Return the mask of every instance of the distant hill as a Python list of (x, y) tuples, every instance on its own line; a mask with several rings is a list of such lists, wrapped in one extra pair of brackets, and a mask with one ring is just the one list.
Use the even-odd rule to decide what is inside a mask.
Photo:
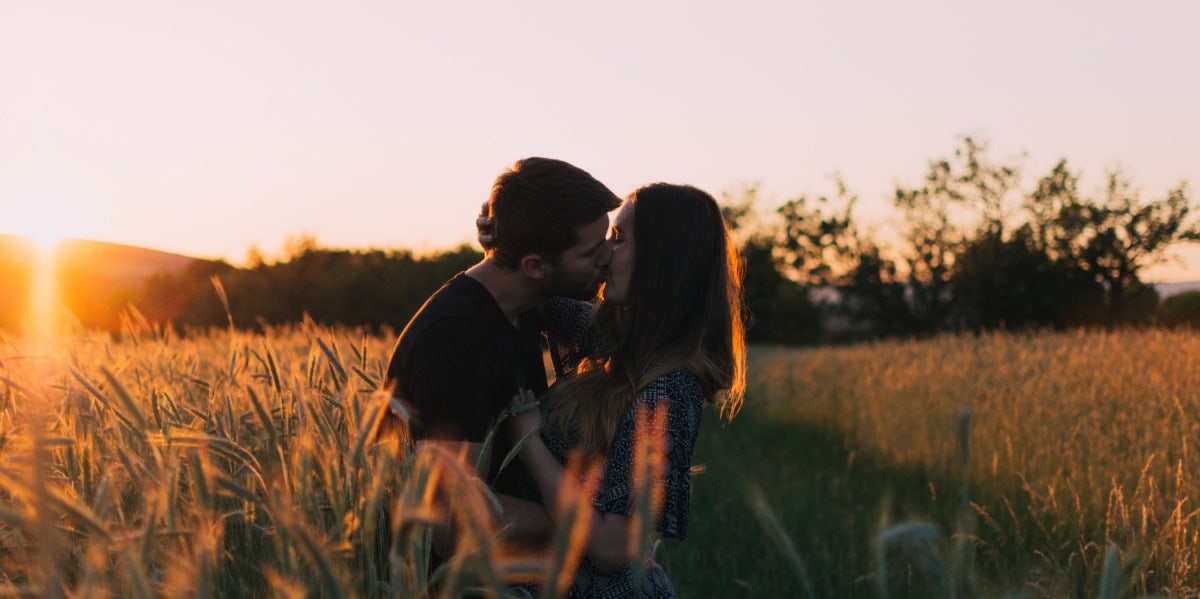
[(1163, 283), (1152, 283), (1152, 285), (1162, 299), (1188, 291), (1195, 291), (1200, 290), (1200, 280), (1194, 281)]
[[(112, 283), (129, 284), (138, 284), (153, 274), (164, 272), (179, 272), (202, 260), (182, 255), (139, 247), (107, 242), (68, 238), (60, 240), (52, 248), (58, 268), (87, 273)], [(32, 264), (37, 262), (36, 247), (21, 235), (0, 234), (0, 263)]]
[[(180, 272), (205, 261), (173, 253), (114, 243), (77, 239), (62, 239), (52, 248), (58, 285), (63, 305), (81, 322), (111, 328), (118, 326), (120, 313), (125, 307), (129, 297), (155, 274)], [(23, 236), (0, 234), (0, 319), (0, 328), (17, 329), (28, 316), (34, 270), (40, 263), (36, 247)]]
[(139, 285), (152, 275), (165, 272), (181, 272), (200, 260), (177, 254), (133, 246), (104, 242), (75, 239), (63, 239), (55, 247), (56, 260), (60, 268), (84, 272), (103, 279), (112, 284), (129, 285)]

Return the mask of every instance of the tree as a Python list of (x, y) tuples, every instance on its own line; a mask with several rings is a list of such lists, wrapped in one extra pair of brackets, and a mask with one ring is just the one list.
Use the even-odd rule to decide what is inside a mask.
[(743, 294), (746, 307), (751, 317), (748, 324), (747, 340), (756, 343), (781, 343), (790, 344), (819, 342), (824, 336), (824, 315), (810, 297), (809, 288), (794, 279), (784, 275), (781, 261), (776, 252), (776, 232), (763, 228), (756, 218), (757, 187), (745, 185), (736, 198), (727, 193), (722, 195), (721, 209), (732, 235), (739, 248), (743, 264)]
[(847, 340), (858, 340), (897, 335), (910, 335), (919, 331), (918, 320), (909, 301), (908, 284), (900, 275), (895, 262), (883, 256), (880, 247), (863, 239), (856, 254), (856, 262), (838, 287), (841, 297), (841, 311), (847, 318), (849, 326), (846, 333)]
[(747, 308), (751, 315), (747, 333), (748, 340), (755, 343), (807, 344), (822, 341), (825, 333), (825, 316), (820, 307), (812, 301), (809, 288), (783, 275), (774, 256), (774, 244), (768, 236), (758, 235), (749, 238), (743, 245), (741, 251), (744, 264), (744, 296)]
[(844, 282), (847, 275), (856, 263), (863, 241), (853, 217), (853, 210), (858, 198), (851, 194), (840, 178), (834, 178), (837, 189), (835, 200), (841, 207), (830, 213), (831, 202), (827, 196), (820, 196), (814, 201), (804, 195), (787, 201), (776, 210), (782, 222), (782, 228), (776, 236), (782, 264), (793, 278), (809, 284), (835, 287)]
[(857, 199), (838, 177), (834, 200), (822, 195), (815, 200), (802, 196), (788, 201), (776, 211), (783, 225), (776, 234), (779, 260), (790, 277), (831, 292), (822, 305), (833, 321), (828, 333), (837, 339), (846, 341), (900, 334), (910, 334), (916, 331), (916, 320), (907, 294), (908, 285), (900, 276), (895, 262), (885, 257), (881, 248), (859, 229), (853, 213)]
[(958, 256), (952, 281), (954, 301), (954, 317), (958, 325), (976, 331), (1000, 328), (1015, 330), (1030, 327), (1047, 327), (1062, 328), (1100, 322), (1103, 300), (1103, 288), (1088, 277), (1084, 272), (1065, 263), (1053, 260), (1037, 247), (1032, 228), (1026, 225), (1017, 229), (1006, 240), (997, 233), (985, 233), (969, 241)]
[(1143, 202), (1139, 193), (1119, 170), (1108, 173), (1104, 195), (1099, 199), (1081, 197), (1078, 190), (1078, 175), (1072, 173), (1063, 159), (1039, 184), (1029, 198), (1027, 209), (1032, 216), (1037, 241), (1050, 256), (1076, 267), (1104, 286), (1106, 293), (1107, 322), (1110, 326), (1145, 318), (1141, 312), (1130, 312), (1129, 307), (1138, 303), (1137, 298), (1145, 305), (1146, 292), (1141, 289), (1140, 275), (1147, 267), (1164, 262), (1170, 247), (1179, 242), (1200, 240), (1200, 224), (1189, 222), (1190, 207), (1185, 182), (1168, 190), (1165, 198)]
[(958, 257), (970, 244), (972, 228), (976, 237), (990, 239), (997, 243), (1004, 243), (1013, 201), (1011, 197), (1019, 181), (1019, 171), (1015, 166), (993, 164), (986, 156), (987, 146), (969, 137), (962, 138), (962, 146), (956, 149), (952, 158), (930, 161), (923, 185), (915, 188), (896, 187), (893, 204), (901, 211), (904, 225), (902, 237), (907, 246), (903, 254), (907, 269), (907, 282), (917, 326), (921, 332), (929, 332), (951, 324), (956, 299), (952, 282)]
[(1200, 329), (1200, 291), (1188, 291), (1168, 297), (1159, 304), (1157, 316), (1158, 322), (1170, 327), (1188, 327)]
[(464, 270), (482, 258), (479, 251), (467, 245), (418, 258), (406, 250), (390, 252), (323, 249), (309, 241), (293, 245), (290, 257), (270, 265), (260, 260), (251, 268), (239, 269), (224, 263), (198, 263), (187, 271), (153, 277), (140, 289), (134, 302), (149, 320), (185, 326), (224, 326), (226, 319), (224, 308), (213, 288), (211, 276), (218, 276), (225, 291), (235, 325), (239, 327), (299, 322), (307, 315), (319, 323), (368, 327), (377, 330), (387, 327), (397, 330), (405, 324), (430, 294), (456, 273)]

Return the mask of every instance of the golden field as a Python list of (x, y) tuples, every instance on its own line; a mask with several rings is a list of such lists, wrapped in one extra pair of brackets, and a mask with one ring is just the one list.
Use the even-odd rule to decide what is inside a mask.
[[(82, 333), (56, 341), (0, 336), (0, 594), (35, 596), (419, 596), (427, 590), (429, 499), (425, 484), (440, 456), (373, 441), (385, 402), (377, 392), (393, 339), (312, 325), (272, 329), (264, 335), (225, 331), (175, 335), (133, 322), (122, 336)], [(783, 593), (753, 590), (755, 577), (789, 578), (788, 573), (754, 573), (756, 557), (721, 556), (720, 571), (677, 556), (714, 553), (710, 542), (733, 537), (731, 512), (748, 507), (741, 488), (727, 504), (700, 498), (735, 481), (721, 474), (725, 458), (766, 493), (760, 502), (781, 514), (773, 539), (794, 538), (797, 561), (814, 567), (818, 552), (838, 553), (822, 540), (847, 534), (787, 511), (792, 500), (771, 490), (797, 472), (824, 468), (836, 474), (828, 489), (817, 483), (802, 490), (815, 505), (847, 493), (861, 501), (852, 517), (871, 523), (877, 535), (850, 539), (867, 559), (831, 557), (860, 591), (905, 596), (904, 575), (886, 585), (870, 583), (872, 546), (899, 523), (929, 521), (969, 549), (972, 594), (987, 596), (1022, 591), (1034, 596), (1096, 596), (1109, 544), (1119, 549), (1123, 592), (1192, 596), (1200, 586), (1197, 516), (1200, 428), (1200, 333), (1140, 331), (962, 335), (827, 348), (752, 347), (746, 409), (728, 428), (709, 413), (696, 456), (708, 469), (696, 479), (693, 540), (682, 546), (667, 544), (663, 564), (681, 589), (714, 589), (732, 579), (747, 597)], [(492, 552), (495, 530), (478, 525), (474, 569), (441, 588), (463, 588), (534, 567)], [(846, 491), (844, 479), (861, 472), (874, 477), (881, 464), (917, 483), (917, 492), (887, 497), (891, 479), (864, 491)], [(955, 424), (966, 409), (970, 415), (967, 518), (958, 512), (963, 449)], [(836, 447), (814, 453), (801, 448), (806, 431), (821, 431)], [(888, 559), (908, 569), (898, 540)], [(767, 426), (785, 433), (767, 450)], [(814, 576), (816, 597), (833, 592)], [(796, 597), (815, 587), (795, 583)]]
[(956, 504), (960, 488), (944, 483), (960, 479), (962, 450), (955, 422), (966, 410), (970, 417), (968, 478), (972, 527), (968, 528), (977, 571), (1012, 591), (1025, 590), (1040, 596), (1071, 596), (1097, 584), (1108, 544), (1116, 544), (1127, 570), (1124, 586), (1131, 591), (1192, 597), (1200, 586), (1200, 535), (1197, 520), (1200, 479), (1200, 335), (1194, 332), (1132, 331), (1019, 334), (948, 335), (922, 341), (889, 341), (851, 347), (804, 350), (755, 348), (749, 394), (767, 417), (834, 432), (844, 442), (851, 462), (859, 456), (916, 474), (926, 482), (929, 504), (909, 515), (922, 519)]

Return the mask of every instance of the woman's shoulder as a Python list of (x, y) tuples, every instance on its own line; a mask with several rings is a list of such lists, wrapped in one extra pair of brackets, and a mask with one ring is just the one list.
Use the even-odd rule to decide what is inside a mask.
[(546, 310), (565, 313), (577, 314), (581, 313), (590, 314), (594, 308), (593, 304), (587, 301), (558, 296), (552, 296), (546, 300), (545, 307)]
[(562, 297), (551, 297), (545, 303), (542, 310), (543, 323), (545, 330), (561, 341), (576, 341), (595, 325), (593, 317), (595, 306), (589, 302)]
[(702, 403), (704, 395), (703, 388), (699, 379), (692, 371), (684, 367), (680, 367), (663, 373), (648, 383), (638, 394), (638, 400), (643, 402), (654, 403), (659, 399), (665, 397), (675, 400), (682, 400), (688, 403)]

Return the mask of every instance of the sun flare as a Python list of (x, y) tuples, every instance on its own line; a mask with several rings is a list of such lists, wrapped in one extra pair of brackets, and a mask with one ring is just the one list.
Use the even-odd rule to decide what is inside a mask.
[(44, 243), (34, 242), (38, 247), (38, 256), (33, 273), (33, 283), (31, 291), (32, 323), (36, 332), (43, 336), (51, 336), (55, 333), (58, 298), (58, 289), (56, 272), (57, 268), (52, 245), (55, 240), (52, 239)]
[(56, 248), (62, 236), (45, 227), (27, 228), (21, 235), (34, 247), (35, 257), (33, 262), (30, 304), (31, 311), (30, 316), (33, 331), (40, 337), (52, 337), (57, 329), (58, 296)]
[(44, 257), (52, 253), (55, 247), (62, 238), (61, 236), (47, 229), (45, 230), (26, 232), (22, 235), (34, 246), (40, 256)]

